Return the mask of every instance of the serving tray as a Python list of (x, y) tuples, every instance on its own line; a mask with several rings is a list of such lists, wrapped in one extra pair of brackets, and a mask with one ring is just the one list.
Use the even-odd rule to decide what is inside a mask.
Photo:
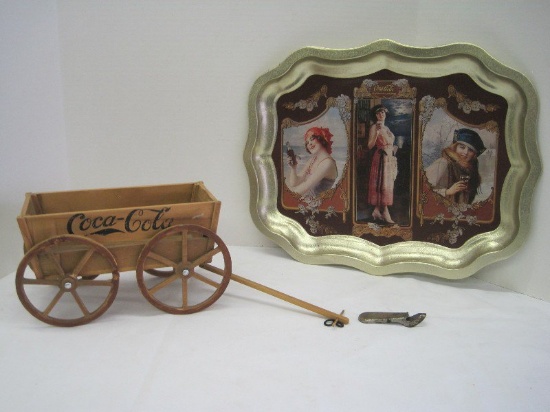
[(296, 259), (305, 263), (347, 265), (375, 275), (415, 272), (456, 279), (469, 276), (488, 264), (508, 257), (520, 247), (528, 233), (531, 200), (541, 165), (536, 139), (537, 97), (533, 86), (523, 75), (499, 63), (479, 47), (468, 44), (454, 44), (431, 48), (410, 47), (387, 40), (381, 40), (356, 49), (334, 50), (309, 47), (296, 51), (276, 68), (262, 76), (253, 84), (249, 99), (249, 134), (244, 156), (251, 187), (251, 215), (257, 227)]

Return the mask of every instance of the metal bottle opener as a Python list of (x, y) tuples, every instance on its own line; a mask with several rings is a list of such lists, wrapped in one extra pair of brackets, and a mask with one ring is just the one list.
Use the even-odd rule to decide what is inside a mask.
[(425, 319), (426, 315), (425, 313), (418, 313), (410, 317), (408, 312), (364, 312), (359, 315), (358, 320), (363, 323), (370, 324), (377, 323), (375, 324), (395, 323), (400, 324), (407, 327), (413, 327), (419, 324)]

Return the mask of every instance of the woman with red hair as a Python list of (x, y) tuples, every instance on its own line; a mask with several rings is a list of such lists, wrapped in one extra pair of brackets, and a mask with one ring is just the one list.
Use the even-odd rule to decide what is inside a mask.
[(297, 163), (292, 156), (288, 156), (288, 163), (290, 167), (290, 173), (286, 182), (289, 189), (301, 195), (310, 194), (314, 196), (318, 196), (323, 192), (330, 189), (334, 184), (338, 174), (336, 162), (332, 156), (332, 135), (328, 128), (312, 127), (304, 134), (304, 142), (306, 151), (312, 155), (302, 169), (298, 173), (297, 168)]

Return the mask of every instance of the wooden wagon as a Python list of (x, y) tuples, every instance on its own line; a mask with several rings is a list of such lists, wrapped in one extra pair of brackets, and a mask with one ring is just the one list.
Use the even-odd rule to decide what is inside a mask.
[(120, 272), (135, 271), (140, 291), (147, 300), (159, 309), (172, 314), (190, 314), (210, 306), (222, 295), (231, 279), (314, 312), (348, 323), (347, 318), (295, 298), (232, 273), (232, 262), (227, 246), (216, 233), (221, 203), (206, 188), (202, 182), (170, 185), (27, 194), (18, 222), (24, 242), (25, 254), (16, 272), (16, 290), (21, 303), (33, 316), (46, 323), (58, 326), (73, 326), (85, 324), (97, 318), (107, 310), (114, 300), (118, 289)]

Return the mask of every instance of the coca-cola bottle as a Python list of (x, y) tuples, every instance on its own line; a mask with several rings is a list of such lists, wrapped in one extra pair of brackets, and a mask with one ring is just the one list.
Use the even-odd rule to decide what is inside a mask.
[(290, 163), (292, 167), (293, 166), (297, 165), (297, 161), (296, 156), (294, 151), (291, 147), (288, 141), (286, 143), (286, 152), (290, 159)]

